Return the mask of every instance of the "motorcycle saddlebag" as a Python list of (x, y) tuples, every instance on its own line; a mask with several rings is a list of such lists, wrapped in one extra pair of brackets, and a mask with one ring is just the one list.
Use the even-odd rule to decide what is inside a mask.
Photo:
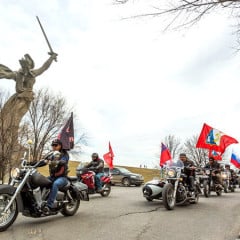
[(74, 187), (79, 191), (80, 195), (80, 199), (84, 201), (89, 201), (88, 190), (88, 189), (87, 185), (81, 182), (77, 182), (73, 183)]

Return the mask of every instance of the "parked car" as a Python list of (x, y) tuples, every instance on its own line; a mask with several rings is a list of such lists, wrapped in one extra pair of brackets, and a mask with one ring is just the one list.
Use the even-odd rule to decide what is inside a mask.
[(125, 186), (135, 185), (136, 186), (140, 186), (142, 185), (144, 181), (144, 177), (142, 175), (130, 172), (130, 171), (125, 168), (121, 167), (116, 167), (110, 170), (110, 172), (108, 167), (105, 167), (104, 169), (104, 173), (107, 174), (111, 174), (112, 177), (111, 181), (113, 185), (117, 184), (121, 184)]

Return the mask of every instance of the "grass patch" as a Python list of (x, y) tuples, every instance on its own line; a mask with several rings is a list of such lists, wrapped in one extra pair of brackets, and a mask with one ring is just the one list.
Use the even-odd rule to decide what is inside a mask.
[[(159, 177), (160, 175), (160, 171), (156, 169), (142, 168), (126, 166), (115, 166), (118, 167), (123, 167), (134, 173), (135, 173), (143, 175), (144, 179), (144, 182), (146, 182), (153, 179), (155, 177)], [(75, 176), (76, 174), (76, 169), (79, 164), (79, 162), (73, 161), (69, 161), (69, 169), (70, 171), (68, 175), (71, 176)], [(48, 166), (46, 166), (44, 167), (38, 168), (38, 171), (45, 176), (47, 176), (49, 175)]]

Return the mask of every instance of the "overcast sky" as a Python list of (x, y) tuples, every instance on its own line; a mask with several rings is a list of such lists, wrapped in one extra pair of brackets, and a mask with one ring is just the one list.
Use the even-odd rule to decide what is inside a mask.
[[(160, 18), (148, 18), (125, 20), (120, 19), (151, 10), (150, 1), (132, 1), (125, 5), (113, 5), (111, 0), (34, 0), (30, 1), (20, 0), (1, 0), (0, 11), (0, 27), (1, 31), (0, 46), (0, 62), (13, 70), (19, 70), (18, 60), (26, 53), (30, 54), (38, 68), (47, 58), (48, 48), (36, 20), (36, 14), (40, 18), (54, 50), (59, 54), (58, 61), (53, 63), (49, 70), (37, 78), (34, 88), (48, 87), (57, 93), (61, 92), (75, 108), (74, 113), (77, 122), (90, 137), (90, 146), (86, 149), (88, 158), (92, 152), (98, 152), (101, 156), (108, 151), (108, 141), (110, 141), (115, 155), (114, 164), (137, 166), (141, 164), (152, 166), (157, 160), (156, 155), (160, 153), (160, 142), (170, 133), (183, 141), (200, 132), (204, 122), (239, 140), (240, 140), (240, 98), (239, 94), (240, 54), (235, 54), (233, 48), (236, 44), (236, 38), (234, 34), (233, 21), (222, 14), (209, 15), (192, 28), (184, 30), (161, 32), (167, 22)], [(0, 88), (14, 92), (14, 82), (10, 80), (0, 79)]]

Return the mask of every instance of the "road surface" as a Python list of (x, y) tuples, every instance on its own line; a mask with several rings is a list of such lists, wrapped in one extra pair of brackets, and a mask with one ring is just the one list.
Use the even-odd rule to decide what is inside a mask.
[(7, 231), (0, 233), (0, 240), (24, 240), (28, 239), (35, 240), (90, 240), (94, 239), (105, 240), (143, 240), (147, 239), (154, 240), (230, 240), (237, 239), (240, 228), (240, 192), (239, 188), (235, 193), (228, 193), (218, 197), (214, 194), (209, 198), (201, 197), (198, 204), (183, 206), (177, 206), (173, 211), (169, 211), (164, 208), (162, 202), (158, 201), (148, 202), (142, 196), (141, 187), (118, 187), (114, 186), (110, 195), (108, 198), (104, 198), (99, 195), (90, 195), (90, 202), (81, 202), (81, 205), (76, 215), (72, 217), (64, 217), (60, 214), (40, 219), (33, 219), (24, 217), (20, 215), (15, 222)]

